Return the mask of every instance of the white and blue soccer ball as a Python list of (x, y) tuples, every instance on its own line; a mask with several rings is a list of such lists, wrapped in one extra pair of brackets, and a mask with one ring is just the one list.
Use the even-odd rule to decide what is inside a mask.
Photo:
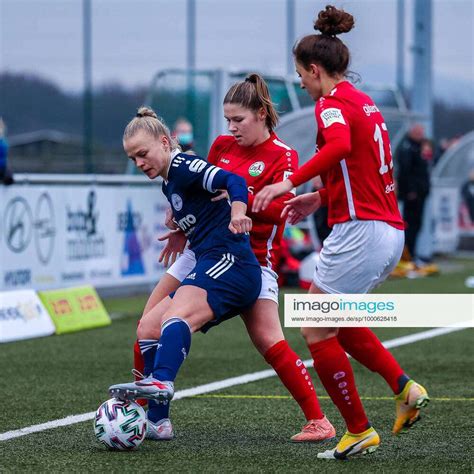
[(137, 448), (145, 438), (147, 426), (147, 420), (145, 412), (141, 406), (134, 402), (128, 401), (123, 401), (113, 398), (103, 403), (98, 409), (95, 416), (94, 425), (94, 431), (98, 440), (108, 448), (114, 450), (129, 450)]

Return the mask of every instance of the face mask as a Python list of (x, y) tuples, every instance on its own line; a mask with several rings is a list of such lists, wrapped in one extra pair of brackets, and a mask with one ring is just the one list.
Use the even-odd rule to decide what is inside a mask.
[(189, 133), (180, 133), (177, 135), (178, 143), (181, 145), (188, 145), (192, 144), (193, 140), (193, 135), (190, 131)]

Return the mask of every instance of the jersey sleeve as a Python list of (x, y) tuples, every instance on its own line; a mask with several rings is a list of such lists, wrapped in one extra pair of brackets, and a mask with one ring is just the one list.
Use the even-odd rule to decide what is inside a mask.
[(246, 204), (248, 200), (246, 183), (244, 179), (232, 173), (226, 171), (216, 166), (210, 164), (201, 158), (196, 157), (189, 161), (188, 157), (178, 156), (173, 159), (171, 165), (172, 179), (179, 181), (183, 187), (189, 187), (207, 190), (208, 192), (213, 193), (220, 189), (227, 189), (231, 202), (236, 201), (240, 201)]
[[(249, 217), (259, 220), (263, 222), (277, 225), (283, 222), (281, 214), (285, 206), (284, 202), (294, 197), (295, 191), (293, 190), (273, 200), (266, 209), (255, 214), (247, 210)], [(272, 182), (267, 184), (274, 184), (285, 180), (291, 177), (298, 167), (298, 153), (294, 150), (290, 150), (280, 155), (279, 161), (272, 178)], [(253, 201), (255, 196), (250, 193), (249, 198), (248, 210), (252, 208)]]
[(322, 136), (324, 143), (320, 150), (290, 178), (295, 187), (300, 185), (319, 175), (328, 171), (351, 153), (351, 136), (350, 125), (342, 102), (333, 97), (327, 97), (317, 103), (315, 111), (318, 128), (318, 133)]

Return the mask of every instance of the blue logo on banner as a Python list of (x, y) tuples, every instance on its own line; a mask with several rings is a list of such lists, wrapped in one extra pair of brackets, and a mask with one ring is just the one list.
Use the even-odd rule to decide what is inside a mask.
[(141, 214), (133, 212), (131, 203), (128, 199), (126, 213), (119, 214), (119, 226), (120, 230), (124, 231), (125, 236), (122, 257), (122, 264), (121, 273), (123, 276), (128, 275), (136, 275), (145, 273), (142, 257), (140, 244), (138, 239), (137, 232), (141, 223)]

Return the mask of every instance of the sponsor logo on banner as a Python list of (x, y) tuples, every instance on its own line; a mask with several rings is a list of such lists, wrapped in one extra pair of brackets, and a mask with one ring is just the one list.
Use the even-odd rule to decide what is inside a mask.
[(17, 270), (8, 271), (4, 273), (4, 286), (7, 288), (30, 285), (32, 280), (31, 273), (31, 269), (19, 269)]
[(44, 264), (48, 264), (51, 259), (53, 253), (55, 236), (56, 234), (54, 210), (52, 199), (48, 193), (42, 193), (38, 199), (35, 210), (35, 219), (34, 223), (35, 233), (35, 239), (36, 249), (39, 261)]
[(321, 112), (320, 116), (326, 129), (328, 127), (335, 123), (339, 123), (345, 125), (346, 123), (342, 114), (341, 110), (336, 108), (328, 108)]
[(6, 342), (54, 334), (54, 326), (49, 316), (35, 292), (31, 290), (20, 290), (0, 293), (0, 342)]
[(23, 252), (28, 246), (31, 240), (33, 231), (33, 218), (31, 209), (27, 201), (21, 197), (15, 197), (7, 203), (4, 215), (4, 223), (6, 242), (7, 247), (12, 251), (16, 253)]
[(45, 192), (40, 195), (36, 202), (34, 216), (27, 200), (22, 197), (16, 197), (10, 200), (5, 208), (4, 220), (5, 238), (7, 247), (14, 253), (21, 253), (27, 250), (34, 236), (36, 253), (39, 261), (44, 265), (48, 264), (51, 259), (54, 248), (54, 239), (56, 234), (53, 203), (49, 194)]
[(88, 194), (85, 208), (81, 209), (71, 209), (68, 205), (66, 209), (67, 229), (68, 236), (67, 241), (67, 259), (73, 261), (100, 258), (105, 256), (105, 239), (103, 235), (99, 233), (97, 228), (99, 217), (99, 213), (96, 209), (97, 203), (97, 197), (95, 191), (91, 190)]
[(131, 201), (127, 200), (127, 211), (124, 213), (120, 213), (118, 217), (118, 230), (124, 232), (124, 241), (121, 264), (121, 276), (131, 275), (144, 274), (145, 272), (142, 256), (142, 250), (137, 233), (142, 223), (142, 215), (137, 212), (133, 212)]
[(63, 281), (67, 281), (84, 280), (85, 278), (85, 273), (82, 271), (74, 271), (70, 272), (62, 272), (61, 274), (61, 278)]

